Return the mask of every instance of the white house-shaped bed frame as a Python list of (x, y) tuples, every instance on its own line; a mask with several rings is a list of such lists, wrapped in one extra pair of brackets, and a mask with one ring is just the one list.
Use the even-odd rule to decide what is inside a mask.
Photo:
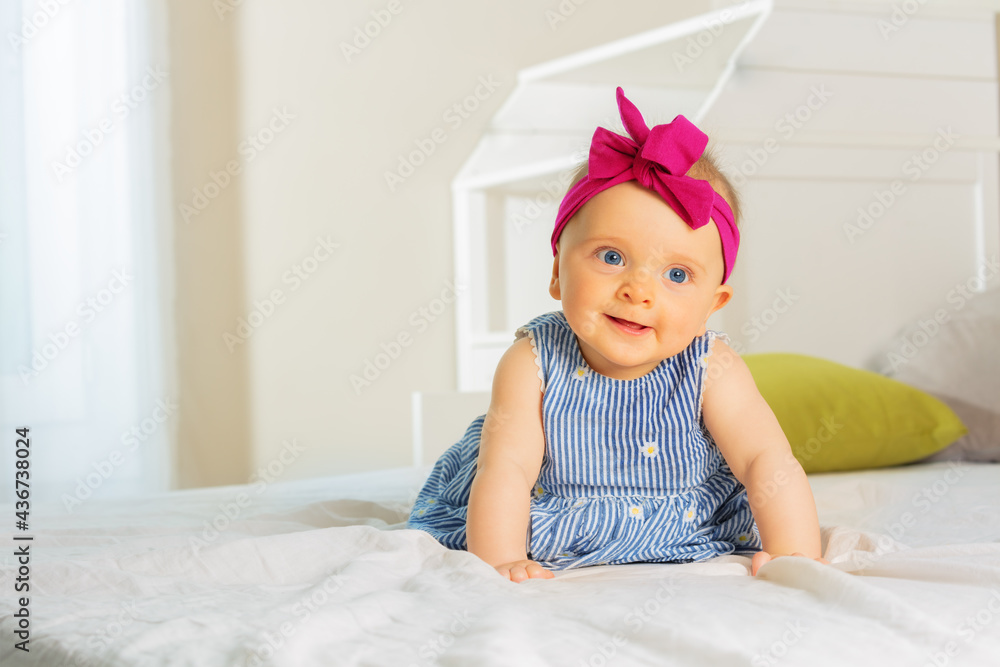
[(523, 70), (513, 91), (453, 183), (456, 282), (467, 287), (457, 300), (458, 390), (488, 390), (497, 360), (513, 339), (513, 330), (533, 316), (560, 307), (546, 293), (552, 258), (547, 238), (572, 168), (583, 161), (596, 125), (621, 131), (613, 92), (620, 84), (653, 126), (683, 113), (709, 134), (726, 171), (739, 185), (744, 204), (743, 240), (733, 279), (735, 298), (710, 321), (710, 326), (729, 332), (741, 352), (777, 350), (815, 355), (856, 366), (879, 367), (874, 352), (904, 324), (957, 308), (956, 288), (981, 289), (999, 249), (998, 170), (997, 2), (902, 2), (895, 12), (884, 2), (750, 0)]

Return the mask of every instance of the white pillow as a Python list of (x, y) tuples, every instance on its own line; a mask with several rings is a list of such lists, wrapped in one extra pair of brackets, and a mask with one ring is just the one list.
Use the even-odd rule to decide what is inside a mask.
[(935, 396), (948, 405), (966, 425), (970, 432), (950, 446), (923, 461), (945, 460), (1000, 461), (1000, 287), (994, 287), (982, 293), (971, 293), (969, 298), (957, 291), (949, 294), (945, 307), (905, 329), (885, 350), (875, 363), (874, 370)]

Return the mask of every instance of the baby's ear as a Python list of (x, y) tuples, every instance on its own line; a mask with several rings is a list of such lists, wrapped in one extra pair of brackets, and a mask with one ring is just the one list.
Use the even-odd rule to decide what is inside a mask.
[(559, 262), (558, 245), (557, 248), (557, 252), (553, 262), (552, 276), (550, 281), (549, 292), (552, 297), (557, 300), (561, 300), (561, 290), (559, 280)]
[(731, 286), (725, 285), (720, 285), (716, 290), (713, 300), (705, 319), (697, 335), (701, 336), (705, 335), (707, 328), (707, 322), (711, 315), (720, 309), (728, 303), (732, 296), (733, 291)]
[(733, 291), (731, 286), (727, 285), (721, 285), (716, 289), (713, 301), (708, 314), (709, 316), (720, 309), (728, 303), (732, 297)]

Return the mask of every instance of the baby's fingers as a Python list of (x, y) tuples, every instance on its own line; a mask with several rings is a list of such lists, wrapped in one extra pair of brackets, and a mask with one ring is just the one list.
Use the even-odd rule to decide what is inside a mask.
[(495, 570), (501, 575), (507, 579), (513, 581), (515, 580), (512, 571), (513, 568), (511, 564), (506, 564), (502, 565), (495, 566)]
[(536, 562), (528, 560), (522, 560), (497, 566), (495, 569), (512, 582), (519, 583), (531, 578), (553, 578), (554, 574), (544, 568)]
[(532, 561), (530, 561), (526, 568), (529, 578), (542, 578), (547, 579), (554, 578), (554, 574), (537, 563)]
[(773, 559), (768, 552), (762, 551), (758, 551), (752, 558), (751, 566), (752, 576), (755, 576), (762, 565)]

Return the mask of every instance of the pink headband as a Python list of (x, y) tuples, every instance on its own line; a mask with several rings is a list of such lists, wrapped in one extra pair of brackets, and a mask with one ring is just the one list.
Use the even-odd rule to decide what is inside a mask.
[(561, 202), (551, 240), (554, 256), (559, 235), (573, 215), (596, 194), (616, 185), (633, 179), (646, 188), (654, 191), (694, 230), (714, 220), (720, 234), (724, 264), (723, 284), (728, 280), (735, 262), (739, 244), (739, 235), (730, 206), (712, 187), (709, 182), (686, 176), (688, 171), (704, 152), (709, 138), (681, 114), (670, 123), (648, 128), (637, 108), (625, 97), (622, 87), (617, 87), (617, 101), (622, 121), (631, 139), (599, 127), (594, 133), (589, 154), (589, 174), (569, 190)]

